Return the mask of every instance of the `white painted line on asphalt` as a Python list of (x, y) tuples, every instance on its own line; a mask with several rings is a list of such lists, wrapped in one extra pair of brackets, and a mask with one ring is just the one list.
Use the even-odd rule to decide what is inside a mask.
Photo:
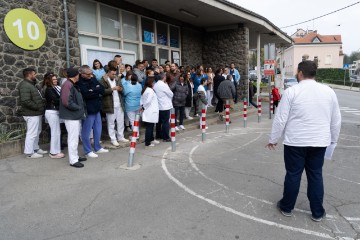
[(356, 115), (360, 115), (360, 113), (352, 113)]
[(341, 111), (346, 111), (359, 110), (354, 108), (350, 108), (342, 109), (340, 108)]
[(279, 228), (302, 233), (328, 239), (336, 239), (327, 234), (309, 230), (289, 226), (270, 221), (262, 219), (246, 214), (243, 213), (221, 204), (215, 201), (205, 197), (195, 192), (186, 186), (173, 176), (168, 170), (166, 166), (166, 160), (168, 152), (171, 148), (168, 148), (163, 155), (162, 160), (162, 167), (164, 171), (170, 180), (171, 180), (181, 188), (185, 191), (194, 196), (200, 199), (205, 201), (210, 204), (226, 211), (247, 219), (248, 219), (261, 223), (271, 226), (277, 227)]
[(341, 180), (347, 182), (353, 183), (359, 185), (360, 185), (360, 183), (358, 182), (356, 182), (346, 179), (335, 176), (334, 175), (326, 174), (328, 176)]
[(358, 110), (348, 110), (344, 112), (348, 113), (360, 113), (360, 111)]

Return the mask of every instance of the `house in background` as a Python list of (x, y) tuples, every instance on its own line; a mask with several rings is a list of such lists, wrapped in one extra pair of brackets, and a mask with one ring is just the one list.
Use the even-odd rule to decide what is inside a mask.
[(317, 33), (317, 31), (299, 29), (291, 36), (293, 39), (293, 45), (284, 51), (283, 62), (284, 70), (286, 76), (295, 76), (297, 69), (297, 65), (303, 60), (313, 60), (318, 63), (318, 68), (342, 68), (344, 55), (342, 49), (342, 44), (341, 35), (321, 35)]

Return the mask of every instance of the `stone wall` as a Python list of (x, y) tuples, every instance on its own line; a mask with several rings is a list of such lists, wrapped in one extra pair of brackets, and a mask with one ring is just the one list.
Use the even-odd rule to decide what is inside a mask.
[[(47, 37), (43, 46), (37, 50), (31, 51), (24, 50), (18, 47), (11, 42), (4, 31), (4, 18), (0, 18), (0, 100), (0, 123), (4, 124), (11, 128), (17, 128), (23, 119), (16, 114), (16, 107), (18, 99), (18, 92), (16, 89), (18, 83), (23, 79), (22, 70), (27, 67), (32, 67), (36, 69), (38, 73), (37, 80), (42, 80), (44, 74), (49, 71), (59, 74), (61, 68), (66, 66), (65, 31), (63, 4), (62, 0), (9, 0), (5, 1), (0, 1), (0, 15), (5, 16), (11, 9), (18, 8), (24, 8), (32, 11), (38, 15), (46, 27)], [(71, 65), (80, 66), (80, 50), (77, 35), (75, 0), (68, 0), (68, 6), (70, 46), (70, 57)]]
[(248, 67), (249, 58), (248, 57), (249, 32), (248, 28), (242, 28), (229, 30), (210, 32), (205, 33), (204, 37), (203, 46), (203, 57), (202, 61), (205, 67), (210, 66), (214, 68), (228, 66), (232, 63), (234, 63), (236, 68), (238, 69), (241, 76), (240, 84), (237, 90), (239, 98), (243, 98), (245, 96), (247, 91)]
[(181, 31), (181, 37), (182, 65), (185, 66), (197, 66), (202, 64), (203, 63), (202, 59), (203, 51), (203, 33), (199, 31), (190, 29), (188, 28), (182, 28)]

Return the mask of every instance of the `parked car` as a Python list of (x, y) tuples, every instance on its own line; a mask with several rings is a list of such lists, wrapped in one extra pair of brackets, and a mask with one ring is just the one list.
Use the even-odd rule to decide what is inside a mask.
[(257, 74), (255, 70), (250, 70), (249, 73), (249, 80), (254, 81), (258, 80), (257, 79)]
[(284, 89), (286, 89), (297, 84), (298, 84), (298, 82), (296, 78), (285, 78), (284, 81)]
[(269, 83), (268, 82), (269, 77), (265, 75), (262, 75), (261, 82), (265, 83)]

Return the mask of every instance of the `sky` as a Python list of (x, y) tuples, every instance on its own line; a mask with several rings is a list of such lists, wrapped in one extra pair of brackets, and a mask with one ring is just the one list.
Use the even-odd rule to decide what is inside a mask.
[(286, 26), (299, 23), (334, 11), (355, 3), (359, 2), (359, 0), (343, 0), (339, 1), (331, 0), (300, 0), (296, 1), (286, 0), (274, 0), (270, 1), (260, 0), (227, 0), (263, 16), (289, 35), (293, 34), (299, 28), (311, 30), (317, 30), (318, 34), (323, 35), (341, 35), (342, 39), (344, 53), (349, 55), (354, 51), (360, 51), (360, 3), (353, 6), (332, 14), (316, 20), (292, 27), (282, 28)]

